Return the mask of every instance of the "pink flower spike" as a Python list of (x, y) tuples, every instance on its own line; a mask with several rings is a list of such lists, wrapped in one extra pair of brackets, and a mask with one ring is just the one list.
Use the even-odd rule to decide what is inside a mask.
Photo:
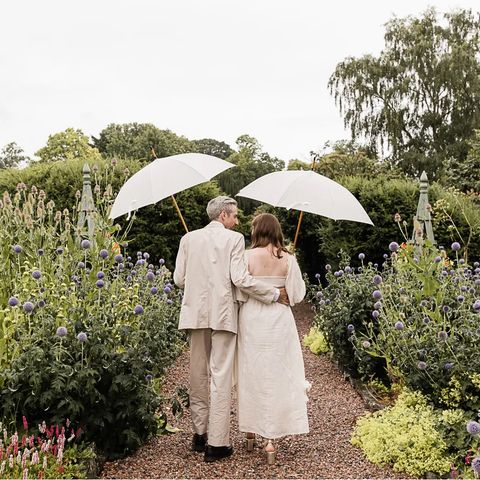
[(28, 424), (27, 420), (25, 416), (22, 416), (23, 426), (25, 430), (28, 430)]

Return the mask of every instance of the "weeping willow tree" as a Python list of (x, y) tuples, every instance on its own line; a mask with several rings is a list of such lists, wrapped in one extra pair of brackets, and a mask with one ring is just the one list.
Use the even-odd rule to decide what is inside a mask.
[(360, 58), (348, 58), (338, 64), (328, 83), (331, 92), (344, 118), (345, 126), (350, 128), (353, 139), (366, 141), (370, 148), (380, 153), (403, 169), (408, 174), (416, 176), (425, 169), (431, 179), (440, 177), (445, 159), (453, 158), (461, 162), (467, 157), (468, 141), (473, 135), (474, 129), (480, 127), (480, 15), (469, 10), (459, 10), (439, 16), (434, 9), (429, 9), (420, 17), (395, 18), (386, 23), (385, 45), (379, 56), (366, 55)]

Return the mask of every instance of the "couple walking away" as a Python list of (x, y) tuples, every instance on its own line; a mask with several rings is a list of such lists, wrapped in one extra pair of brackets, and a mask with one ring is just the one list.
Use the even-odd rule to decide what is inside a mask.
[(270, 214), (260, 214), (253, 219), (251, 228), (252, 248), (246, 252), (243, 234), (231, 230), (238, 225), (237, 201), (221, 195), (208, 202), (207, 213), (211, 221), (206, 227), (188, 233), (181, 238), (174, 274), (174, 281), (184, 292), (180, 316), (179, 329), (188, 330), (190, 349), (190, 408), (194, 432), (192, 447), (196, 452), (204, 452), (204, 461), (211, 462), (229, 456), (234, 452), (230, 442), (231, 388), (235, 382), (238, 394), (238, 422), (240, 431), (246, 432), (246, 450), (253, 450), (256, 435), (265, 438), (268, 463), (274, 463), (276, 451), (272, 440), (288, 435), (308, 433), (306, 384), (301, 346), (290, 306), (303, 300), (305, 293), (305, 284), (295, 257), (285, 249), (282, 231), (277, 218)]

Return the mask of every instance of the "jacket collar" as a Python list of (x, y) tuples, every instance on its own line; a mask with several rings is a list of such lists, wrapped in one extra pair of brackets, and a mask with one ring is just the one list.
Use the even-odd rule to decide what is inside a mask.
[(212, 220), (206, 227), (207, 228), (225, 228), (225, 226), (220, 222), (216, 220)]

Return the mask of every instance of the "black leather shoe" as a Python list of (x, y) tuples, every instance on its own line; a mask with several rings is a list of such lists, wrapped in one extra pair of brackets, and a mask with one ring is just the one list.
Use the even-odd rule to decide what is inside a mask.
[(197, 452), (204, 452), (205, 450), (207, 439), (207, 434), (200, 435), (195, 433), (192, 440), (192, 449)]
[(216, 446), (206, 445), (204, 459), (205, 462), (212, 462), (231, 456), (233, 453), (233, 446)]

